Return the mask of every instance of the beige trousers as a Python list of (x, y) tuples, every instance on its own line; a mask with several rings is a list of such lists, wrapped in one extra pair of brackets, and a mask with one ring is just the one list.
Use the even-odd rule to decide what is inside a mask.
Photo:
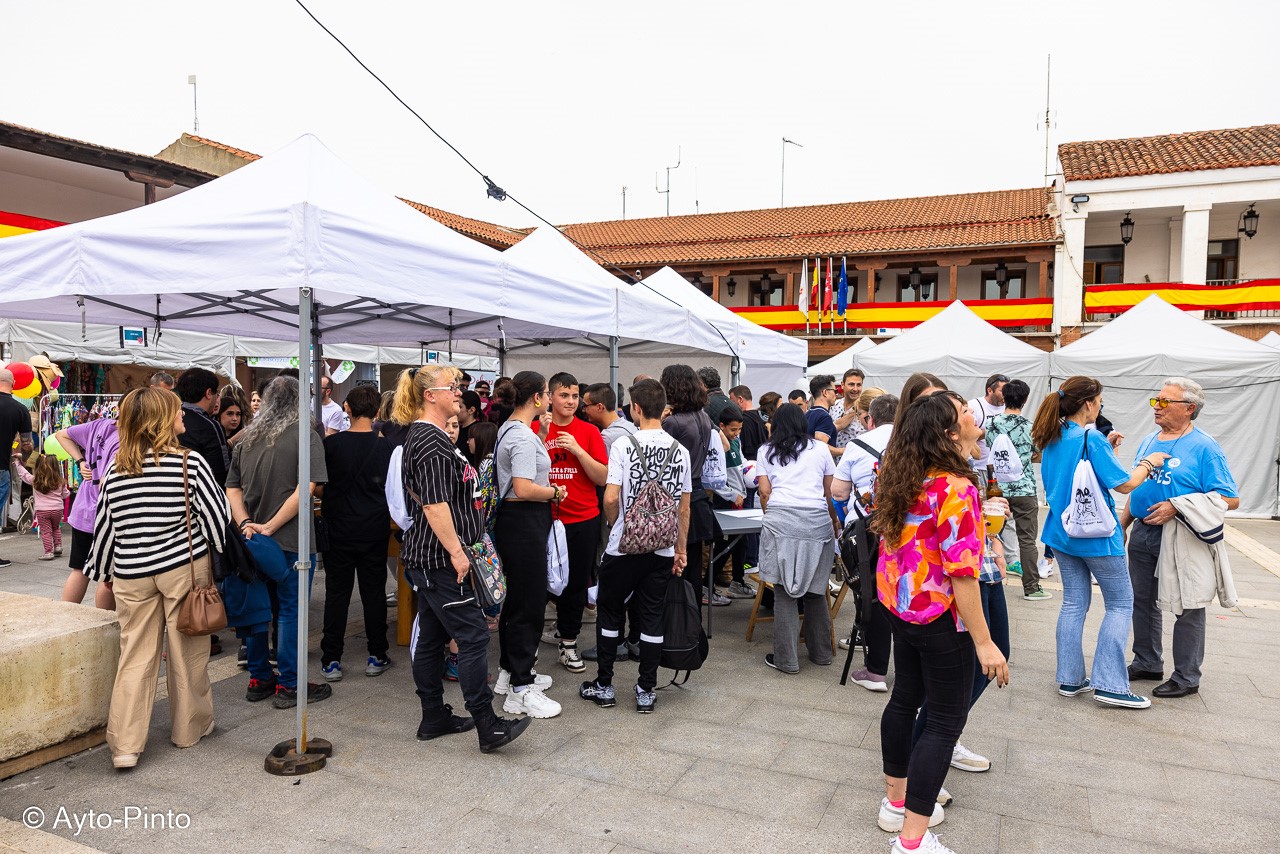
[[(181, 748), (194, 746), (213, 722), (212, 692), (207, 670), (210, 651), (209, 636), (188, 637), (177, 630), (178, 609), (192, 585), (190, 569), (186, 565), (151, 577), (114, 579), (114, 588), (121, 631), (121, 652), (110, 704), (106, 738), (113, 755), (140, 753), (145, 749), (158, 681), (162, 647), (167, 628), (168, 648), (166, 672), (173, 744)], [(208, 556), (196, 559), (195, 570), (197, 581), (208, 581), (211, 570)]]

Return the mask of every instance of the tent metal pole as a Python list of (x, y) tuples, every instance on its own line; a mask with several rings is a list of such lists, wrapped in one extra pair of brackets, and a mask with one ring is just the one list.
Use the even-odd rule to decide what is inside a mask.
[[(310, 552), (312, 518), (311, 497), (309, 488), (311, 464), (310, 458), (311, 400), (308, 387), (303, 385), (303, 392), (299, 395), (298, 462), (299, 511), (298, 516), (298, 560), (294, 568), (297, 573), (298, 592), (297, 643), (297, 734), (296, 749), (299, 754), (306, 753), (307, 669), (307, 648), (309, 608)], [(310, 288), (301, 288), (299, 296), (299, 365), (305, 367), (311, 362), (313, 345), (313, 311), (312, 292)], [(318, 357), (318, 341), (314, 347)], [(318, 387), (318, 372), (314, 377)], [(319, 395), (315, 395), (318, 406)]]
[(731, 386), (737, 386), (741, 384), (741, 360), (735, 353), (732, 357), (730, 374), (731, 378)]
[(618, 386), (619, 358), (619, 340), (617, 336), (610, 336), (609, 341), (610, 379), (610, 387), (616, 390)]

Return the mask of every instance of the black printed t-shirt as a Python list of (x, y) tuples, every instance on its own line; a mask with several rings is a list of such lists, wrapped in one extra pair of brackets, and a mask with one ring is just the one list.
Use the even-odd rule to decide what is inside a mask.
[(404, 445), (402, 473), (406, 501), (416, 521), (405, 534), (401, 557), (405, 562), (427, 570), (453, 568), (449, 553), (457, 543), (442, 543), (422, 514), (421, 505), (447, 503), (458, 538), (464, 546), (480, 543), (483, 531), (482, 503), (477, 473), (443, 430), (430, 422), (418, 421), (412, 425)]

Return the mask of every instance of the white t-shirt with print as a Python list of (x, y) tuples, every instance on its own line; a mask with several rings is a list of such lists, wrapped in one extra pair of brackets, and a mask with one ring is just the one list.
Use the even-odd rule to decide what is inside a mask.
[(770, 506), (799, 508), (806, 509), (810, 508), (827, 509), (827, 503), (824, 490), (823, 478), (835, 474), (835, 466), (827, 445), (810, 440), (796, 459), (785, 465), (780, 465), (774, 456), (774, 450), (771, 445), (763, 446), (758, 455), (755, 474), (769, 477), (771, 490), (768, 502)]
[[(976, 398), (967, 402), (976, 424), (984, 430), (988, 429), (992, 418), (1004, 413), (1005, 408), (1003, 404), (998, 406), (991, 404), (983, 398)], [(971, 461), (974, 469), (984, 469), (989, 463), (989, 444), (985, 437), (978, 442), (979, 458)]]
[(350, 421), (342, 406), (335, 402), (331, 401), (322, 405), (321, 418), (324, 428), (342, 432), (348, 430), (350, 426)]
[[(657, 477), (669, 459), (674, 459), (667, 468), (662, 481), (663, 488), (676, 499), (692, 491), (691, 467), (687, 450), (668, 433), (660, 429), (637, 430), (634, 436), (644, 455), (650, 477)], [(606, 484), (620, 486), (620, 511), (610, 533), (606, 549), (607, 554), (618, 556), (626, 513), (644, 484), (646, 467), (636, 455), (636, 449), (630, 438), (625, 436), (616, 440), (608, 451), (608, 472)], [(674, 547), (658, 550), (656, 554), (665, 557), (674, 557)], [(673, 446), (675, 457), (671, 457)]]

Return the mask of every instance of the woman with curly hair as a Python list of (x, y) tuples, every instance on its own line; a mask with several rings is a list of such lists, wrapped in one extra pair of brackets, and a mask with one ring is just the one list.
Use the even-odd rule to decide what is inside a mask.
[[(1008, 669), (1005, 657), (993, 642), (983, 614), (978, 578), (983, 552), (981, 497), (971, 464), (980, 433), (963, 398), (953, 392), (940, 391), (918, 398), (896, 422), (877, 480), (876, 513), (871, 529), (882, 537), (877, 577), (878, 600), (887, 608), (894, 642), (895, 686), (880, 723), (886, 791), (877, 822), (884, 831), (900, 833), (892, 852), (946, 850), (928, 828), (944, 820), (943, 808), (936, 802), (969, 711), (976, 659), (986, 676), (1007, 685)], [(913, 730), (918, 710), (927, 698), (930, 713), (923, 733), (913, 747)]]
[(704, 545), (713, 543), (719, 532), (709, 494), (702, 484), (701, 476), (712, 434), (716, 429), (705, 411), (708, 400), (707, 389), (690, 365), (676, 364), (664, 368), (660, 380), (665, 392), (670, 413), (663, 421), (663, 429), (680, 442), (689, 454), (692, 478), (692, 487), (687, 545), (688, 561), (682, 576), (694, 586), (703, 604), (728, 605), (732, 600), (712, 590), (703, 591)]

